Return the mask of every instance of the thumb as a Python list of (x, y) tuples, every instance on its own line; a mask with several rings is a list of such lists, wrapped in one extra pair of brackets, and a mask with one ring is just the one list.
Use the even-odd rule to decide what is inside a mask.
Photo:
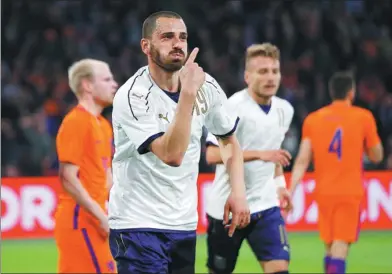
[(230, 208), (230, 206), (228, 202), (226, 202), (224, 209), (223, 224), (228, 224), (229, 220)]

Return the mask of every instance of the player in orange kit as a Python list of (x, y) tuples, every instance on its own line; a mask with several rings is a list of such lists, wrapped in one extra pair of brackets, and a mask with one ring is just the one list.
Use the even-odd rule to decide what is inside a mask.
[(357, 240), (360, 222), (360, 206), (364, 191), (362, 176), (362, 160), (364, 151), (370, 160), (375, 163), (381, 162), (383, 157), (383, 150), (374, 118), (370, 111), (351, 105), (355, 95), (354, 78), (347, 73), (336, 73), (331, 79), (329, 85), (330, 94), (333, 100), (332, 104), (322, 108), (308, 115), (303, 124), (301, 145), (292, 171), (291, 186), (291, 195), (296, 186), (300, 182), (312, 159), (314, 163), (316, 185), (315, 193), (320, 215), (318, 220), (320, 235), (326, 246), (326, 255), (324, 259), (324, 269), (326, 273), (345, 273), (346, 265), (345, 259), (348, 253), (349, 246)]
[(56, 141), (57, 152), (60, 164), (60, 180), (63, 188), (59, 198), (59, 203), (55, 217), (55, 237), (59, 254), (58, 273), (115, 273), (116, 267), (109, 248), (108, 237), (109, 228), (105, 205), (112, 182), (111, 161), (112, 134), (111, 125), (101, 114), (103, 108), (112, 104), (117, 85), (107, 64), (101, 61), (90, 59), (84, 59), (73, 64), (69, 70), (69, 83), (78, 100), (78, 105), (66, 115), (59, 130)]

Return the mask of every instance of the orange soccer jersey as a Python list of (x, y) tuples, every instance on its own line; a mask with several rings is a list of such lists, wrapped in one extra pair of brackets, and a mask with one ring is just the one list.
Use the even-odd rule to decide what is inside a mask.
[(321, 231), (321, 236), (325, 241), (329, 242), (337, 238), (351, 242), (356, 239), (359, 224), (360, 202), (364, 192), (362, 177), (362, 162), (364, 149), (372, 147), (380, 143), (375, 121), (370, 111), (350, 105), (345, 102), (335, 102), (311, 114), (305, 119), (303, 126), (302, 139), (309, 139), (311, 143), (315, 171), (316, 187), (315, 192), (319, 206), (319, 223)]
[[(110, 124), (101, 116), (97, 117), (86, 111), (83, 107), (79, 105), (69, 112), (64, 119), (57, 135), (56, 144), (58, 156), (60, 162), (73, 164), (79, 167), (79, 175), (80, 181), (91, 197), (104, 209), (108, 196), (106, 172), (111, 163), (111, 154), (112, 132)], [(106, 273), (115, 271), (114, 262), (109, 249), (108, 239), (99, 235), (99, 222), (76, 203), (64, 189), (59, 195), (59, 203), (55, 217), (56, 222), (55, 237), (59, 252), (59, 273), (77, 272), (82, 273)]]

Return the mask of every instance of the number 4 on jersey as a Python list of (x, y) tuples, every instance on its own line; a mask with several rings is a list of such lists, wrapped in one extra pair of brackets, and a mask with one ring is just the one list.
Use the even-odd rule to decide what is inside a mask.
[(335, 132), (331, 142), (329, 146), (328, 152), (331, 153), (335, 153), (337, 156), (339, 160), (341, 160), (342, 154), (342, 131), (340, 128), (335, 131)]

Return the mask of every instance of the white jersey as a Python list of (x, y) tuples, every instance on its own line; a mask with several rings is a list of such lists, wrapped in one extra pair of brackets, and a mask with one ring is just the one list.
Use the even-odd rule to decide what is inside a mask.
[(177, 103), (155, 84), (150, 75), (147, 65), (138, 70), (124, 85), (120, 87), (114, 99), (112, 119), (114, 135), (115, 152), (112, 166), (114, 183), (110, 192), (109, 205), (109, 224), (112, 229), (121, 229), (138, 228), (188, 231), (196, 229), (198, 220), (197, 207), (197, 187), (198, 167), (200, 155), (200, 144), (203, 125), (207, 127), (209, 131), (219, 136), (234, 133), (239, 118), (226, 110), (227, 99), (225, 93), (211, 76), (206, 73), (206, 80), (197, 96), (193, 114), (190, 142), (182, 163), (179, 167), (173, 167), (164, 163), (154, 154), (149, 151), (149, 146), (154, 139), (164, 134), (174, 119)]
[[(289, 102), (275, 96), (272, 99), (271, 108), (267, 115), (261, 108), (252, 98), (246, 89), (236, 93), (228, 99), (230, 108), (236, 111), (240, 119), (237, 129), (235, 133), (243, 150), (275, 150), (280, 149), (286, 133), (291, 123), (294, 112), (293, 108)], [(279, 205), (277, 194), (277, 188), (274, 179), (275, 167), (275, 163), (258, 160), (244, 163), (244, 170), (247, 200), (251, 213), (262, 211)], [(208, 192), (207, 198), (206, 211), (211, 217), (218, 219), (223, 219), (224, 206), (231, 189), (227, 172), (223, 164), (216, 165), (216, 171), (214, 181)], [(217, 145), (217, 139), (209, 133), (207, 137), (207, 144)]]

